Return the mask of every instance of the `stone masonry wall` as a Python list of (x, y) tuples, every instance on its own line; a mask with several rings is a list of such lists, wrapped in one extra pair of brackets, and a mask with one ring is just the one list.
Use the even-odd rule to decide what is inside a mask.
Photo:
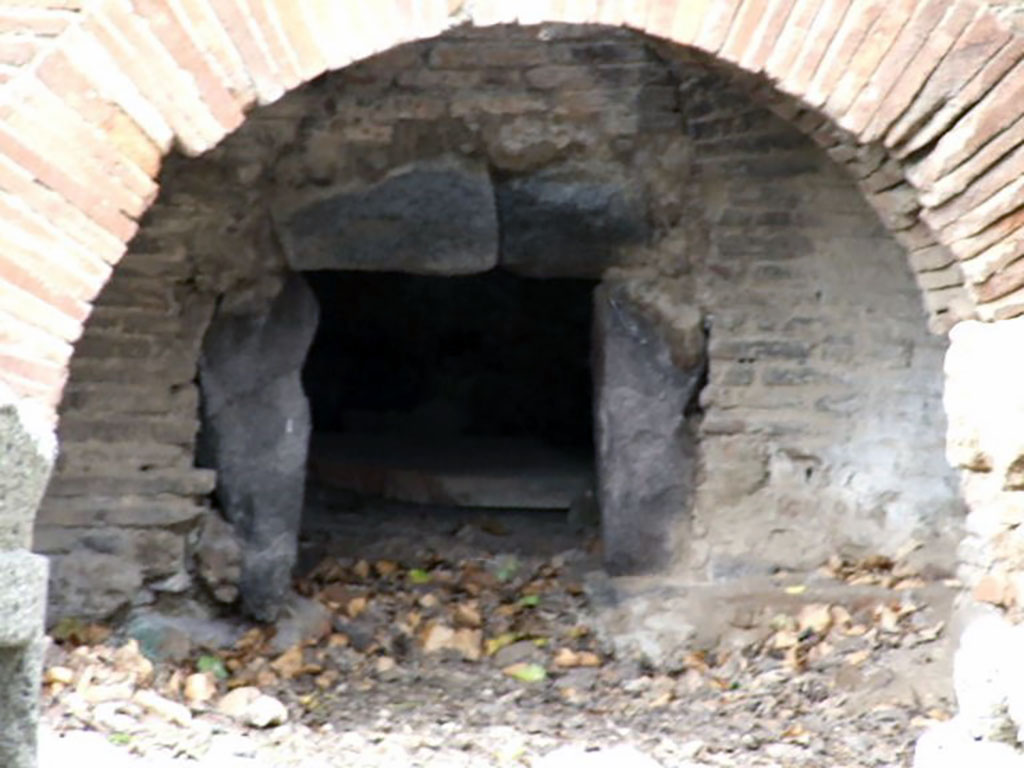
[[(691, 517), (681, 510), (688, 545), (678, 564), (694, 579), (738, 575), (741, 559), (760, 567), (815, 565), (835, 549), (893, 550), (913, 538), (935, 537), (927, 556), (949, 565), (940, 537), (953, 529), (958, 507), (941, 451), (940, 340), (927, 335), (920, 299), (902, 254), (846, 177), (811, 143), (698, 60), (666, 60), (640, 38), (625, 31), (552, 26), (541, 28), (456, 29), (438, 40), (407, 45), (315, 81), (251, 116), (234, 136), (200, 159), (171, 158), (162, 175), (162, 191), (124, 261), (124, 274), (104, 294), (74, 362), (61, 424), (66, 448), (37, 527), (37, 547), (61, 555), (56, 571), (54, 611), (98, 615), (186, 584), (211, 476), (190, 468), (196, 422), (195, 364), (199, 341), (216, 308), (255, 295), (275, 296), (290, 259), (296, 258), (295, 215), (322, 206), (370, 221), (357, 202), (439, 167), (492, 192), (502, 239), (479, 263), (539, 276), (666, 276), (688, 283), (711, 328), (709, 384), (703, 395), (702, 471)], [(134, 561), (128, 580), (72, 566)], [(116, 494), (146, 502), (119, 515), (110, 499)], [(402, 267), (444, 273), (448, 266), (415, 261)], [(68, 590), (66, 582), (79, 574), (94, 589)], [(463, 221), (467, 210), (452, 209), (451, 221)]]
[(927, 333), (925, 314), (904, 253), (844, 171), (781, 119), (735, 92), (717, 86), (716, 75), (681, 71), (682, 104), (695, 159), (694, 193), (705, 205), (708, 245), (693, 255), (698, 303), (709, 312), (709, 377), (701, 398), (704, 414), (700, 430), (703, 470), (694, 507), (695, 546), (684, 561), (695, 577), (717, 578), (760, 573), (775, 568), (812, 568), (835, 552), (853, 556), (876, 552), (891, 556), (916, 540), (923, 545), (916, 558), (951, 573), (962, 514), (955, 475), (944, 459), (944, 417), (941, 398), (944, 339)]

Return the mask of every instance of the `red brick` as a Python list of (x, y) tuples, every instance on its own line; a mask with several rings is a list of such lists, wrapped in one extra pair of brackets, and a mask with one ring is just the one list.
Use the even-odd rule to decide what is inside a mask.
[(180, 143), (189, 148), (203, 148), (212, 144), (214, 140), (209, 134), (197, 129), (190, 119), (189, 110), (181, 107), (182, 96), (176, 82), (181, 73), (167, 71), (167, 67), (160, 67), (148, 44), (139, 32), (140, 21), (112, 5), (107, 6), (107, 18), (92, 16), (83, 27), (84, 32), (93, 36), (103, 47), (116, 64), (121, 72), (133, 82), (136, 88), (159, 113), (164, 121), (171, 127)]
[(75, 300), (87, 302), (92, 300), (111, 274), (111, 266), (78, 245), (69, 241), (58, 232), (50, 231), (24, 211), (0, 198), (0, 240), (15, 261), (17, 253), (30, 254), (31, 265), (45, 273), (45, 279), (53, 281), (62, 291)]
[(44, 37), (52, 37), (60, 34), (65, 30), (74, 17), (70, 15), (42, 8), (20, 7), (9, 7), (0, 9), (0, 33), (16, 33)]
[(798, 55), (786, 71), (779, 71), (779, 87), (786, 92), (801, 96), (807, 90), (814, 75), (848, 11), (851, 0), (824, 0), (819, 11), (806, 35)]
[(672, 25), (670, 39), (684, 45), (690, 45), (694, 43), (703, 23), (707, 9), (716, 0), (693, 0), (678, 3), (676, 12)]
[(310, 24), (316, 22), (309, 16), (307, 3), (296, 0), (273, 0), (274, 6), (286, 37), (297, 61), (302, 80), (310, 80), (326, 70), (326, 61), (310, 28)]
[(132, 0), (137, 10), (144, 17), (150, 28), (180, 68), (194, 79), (201, 98), (225, 133), (235, 130), (244, 119), (242, 109), (248, 105), (246, 101), (237, 99), (224, 85), (211, 68), (187, 31), (164, 3), (157, 0)]
[(61, 195), (98, 224), (126, 243), (133, 235), (137, 227), (133, 221), (98, 197), (94, 189), (71, 175), (66, 168), (52, 162), (49, 157), (39, 153), (36, 149), (25, 145), (19, 138), (5, 126), (0, 125), (0, 152), (48, 187)]
[[(81, 321), (73, 318), (34, 293), (30, 275), (26, 276), (21, 270), (10, 264), (0, 260), (0, 307), (10, 315), (28, 324), (41, 329), (59, 339), (74, 341), (81, 334), (81, 325), (88, 313), (88, 304)], [(40, 350), (41, 356), (44, 350)]]
[(742, 68), (755, 74), (761, 71), (786, 23), (792, 6), (792, 0), (770, 0), (754, 32), (747, 50), (743, 53), (739, 63)]
[(948, 8), (936, 28), (926, 39), (922, 47), (912, 61), (907, 62), (890, 91), (878, 105), (872, 120), (861, 134), (864, 141), (879, 141), (907, 109), (964, 30), (976, 11), (976, 6), (972, 3), (956, 0)]
[(724, 43), (734, 20), (740, 4), (740, 0), (716, 0), (708, 9), (695, 43), (697, 47), (710, 53), (717, 53)]
[[(80, 326), (88, 316), (90, 309), (88, 302), (80, 299), (73, 298), (71, 294), (74, 287), (60, 280), (60, 273), (43, 272), (34, 254), (27, 254), (23, 250), (9, 248), (8, 243), (0, 239), (5, 248), (3, 260), (0, 264), (0, 278), (28, 293), (46, 304), (51, 308), (73, 322), (60, 324), (67, 331), (75, 325)], [(78, 336), (67, 336), (61, 333), (62, 338), (72, 340)]]
[[(585, 24), (593, 23), (596, 16), (596, 3), (592, 0), (564, 0), (561, 18), (565, 21), (570, 23)], [(449, 0), (448, 5), (451, 5), (457, 2), (461, 3), (461, 0)]]
[(34, 181), (30, 175), (10, 158), (0, 154), (0, 189), (4, 190), (49, 221), (63, 232), (110, 263), (116, 262), (123, 252), (127, 238), (121, 238), (97, 224), (72, 203), (52, 190)]
[[(139, 200), (145, 209), (156, 193), (156, 185), (152, 178), (127, 158), (122, 155), (99, 128), (86, 122), (79, 113), (45, 87), (42, 82), (34, 78), (23, 78), (17, 85), (17, 107), (9, 123), (15, 130), (19, 123), (27, 123), (23, 129), (56, 133), (64, 147), (72, 146), (74, 155), (83, 160), (94, 159), (89, 167), (109, 176), (112, 185), (125, 189), (132, 196), (125, 203), (130, 206)], [(125, 208), (130, 214), (139, 212)]]
[(40, 41), (34, 38), (22, 39), (0, 38), (0, 64), (15, 67), (22, 67), (29, 63), (40, 50)]
[(67, 365), (60, 366), (37, 361), (0, 346), (0, 378), (18, 395), (40, 402), (52, 408), (56, 406), (59, 401), (67, 379)]
[[(940, 231), (942, 242), (952, 242), (978, 233), (1002, 217), (1017, 210), (1021, 205), (1024, 188), (1024, 176), (1008, 185), (976, 207), (962, 214), (953, 222)], [(924, 220), (928, 222), (929, 214), (927, 209), (921, 213)]]
[(825, 7), (819, 0), (795, 0), (791, 11), (785, 25), (776, 41), (771, 54), (765, 62), (764, 71), (771, 79), (777, 82), (781, 81), (790, 70), (800, 53), (808, 38), (808, 34), (816, 16)]
[(270, 12), (271, 6), (268, 0), (239, 0), (240, 4), (247, 8), (250, 17), (254, 22), (264, 49), (275, 66), (281, 83), (288, 91), (298, 85), (302, 80), (297, 61), (286, 40), (282, 35)]
[(1024, 209), (1020, 209), (1000, 219), (977, 233), (951, 241), (948, 245), (958, 259), (966, 260), (974, 257), (1005, 238), (1024, 238)]
[[(751, 45), (758, 26), (770, 6), (770, 0), (741, 0), (739, 7), (728, 34), (719, 54), (723, 59), (737, 64)], [(674, 0), (669, 0), (661, 4), (668, 6), (674, 4)]]
[[(924, 161), (916, 166), (910, 175), (915, 184), (928, 189), (940, 178), (949, 173), (970, 158), (996, 134), (1004, 130), (1020, 117), (1020, 110), (1024, 97), (1024, 60), (1012, 70), (979, 102), (945, 133)], [(1014, 146), (1011, 138), (1010, 149)]]
[(227, 32), (243, 63), (255, 87), (259, 102), (264, 104), (274, 101), (282, 95), (285, 89), (276, 67), (249, 26), (249, 21), (233, 0), (207, 0), (222, 28)]
[(62, 51), (53, 51), (41, 61), (36, 70), (37, 76), (54, 94), (85, 120), (93, 124), (107, 136), (108, 140), (143, 172), (147, 177), (154, 178), (158, 170), (162, 153), (140, 126), (116, 104), (103, 100), (86, 77), (78, 71)]
[(676, 0), (651, 0), (648, 6), (648, 11), (644, 28), (648, 34), (662, 38), (668, 38), (671, 32), (672, 24), (678, 5)]
[[(1024, 40), (1012, 39), (993, 56), (985, 61), (976, 75), (968, 80), (965, 72), (960, 72), (960, 77), (951, 93), (946, 93), (941, 101), (941, 108), (929, 115), (923, 123), (916, 126), (895, 151), (903, 157), (927, 145), (937, 138), (967, 110), (983, 97), (1012, 68), (1024, 57)], [(891, 146), (895, 143), (887, 136), (886, 143)], [(890, 134), (903, 124), (902, 119)]]
[(826, 103), (826, 110), (837, 119), (845, 114), (858, 95), (870, 80), (883, 58), (890, 49), (898, 34), (909, 18), (916, 0), (891, 0), (886, 5), (884, 12), (876, 19), (868, 34), (846, 65), (846, 71), (837, 83)]
[(927, 39), (931, 36), (936, 25), (942, 17), (949, 0), (924, 0), (917, 7), (909, 21), (902, 28), (866, 86), (860, 93), (842, 119), (843, 126), (859, 134), (863, 132), (881, 102), (888, 94), (901, 75), (915, 59)]
[(929, 207), (929, 218), (933, 225), (940, 228), (948, 225), (968, 211), (978, 206), (1016, 179), (1024, 175), (1024, 146), (1019, 148), (966, 184), (961, 185), (964, 190), (955, 195), (942, 196), (941, 202), (937, 202), (938, 196), (928, 194), (921, 196)]
[(178, 0), (173, 9), (174, 14), (228, 89), (240, 104), (251, 104), (256, 98), (256, 87), (246, 68), (244, 61), (230, 33), (225, 28), (207, 0)]
[(881, 12), (881, 4), (861, 0), (855, 0), (845, 15), (837, 31), (834, 35), (803, 97), (808, 104), (817, 107), (824, 105), (846, 70), (847, 66), (862, 43)]
[(1024, 160), (1019, 149), (1024, 140), (1024, 118), (1018, 118), (1014, 124), (987, 143), (967, 161), (931, 185), (922, 198), (929, 207), (935, 207), (945, 202), (955, 195), (963, 193), (970, 187), (973, 194), (974, 181), (984, 174), (990, 177), (1001, 173), (1007, 183), (1013, 175), (1021, 174)]
[[(998, 277), (1000, 273), (1010, 265), (1020, 260), (1024, 254), (1024, 242), (1014, 236), (1003, 240), (986, 249), (973, 258), (958, 263), (971, 284), (984, 284)], [(982, 300), (989, 301), (1003, 294), (992, 294)], [(1008, 293), (1020, 286), (1012, 286), (1003, 293)]]

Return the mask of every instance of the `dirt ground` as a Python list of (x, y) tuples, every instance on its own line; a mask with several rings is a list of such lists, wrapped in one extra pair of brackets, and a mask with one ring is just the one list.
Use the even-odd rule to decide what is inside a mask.
[(307, 517), (297, 590), (313, 608), (303, 622), (304, 642), (282, 648), (283, 631), (236, 624), (242, 634), (230, 649), (192, 647), (184, 660), (150, 662), (118, 627), (64, 626), (49, 654), (43, 697), (42, 768), (68, 765), (212, 767), (221, 768), (434, 766), (738, 766), (909, 766), (914, 740), (929, 723), (948, 717), (951, 709), (946, 621), (955, 584), (922, 578), (899, 563), (872, 557), (852, 563), (835, 557), (817, 574), (783, 575), (767, 586), (793, 598), (791, 610), (763, 612), (760, 620), (722, 636), (715, 647), (694, 648), (657, 667), (617, 652), (613, 640), (602, 635), (590, 585), (600, 565), (596, 536), (567, 523), (565, 514), (485, 512), (346, 502), (316, 504)]

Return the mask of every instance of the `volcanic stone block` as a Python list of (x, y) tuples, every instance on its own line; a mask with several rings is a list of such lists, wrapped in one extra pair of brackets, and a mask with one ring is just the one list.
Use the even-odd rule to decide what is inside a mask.
[(15, 404), (13, 394), (4, 392), (0, 383), (0, 550), (30, 547), (34, 517), (49, 479), (54, 459), (55, 443), (49, 428), (40, 424), (38, 429), (33, 429), (29, 414)]
[(0, 647), (0, 764), (6, 768), (37, 768), (38, 699), (46, 641), (40, 631), (29, 644), (17, 647)]
[(291, 574), (296, 556), (311, 424), (308, 403), (301, 384), (301, 369), (318, 321), (318, 309), (314, 295), (300, 276), (292, 275), (269, 305), (224, 311), (214, 318), (204, 342), (199, 366), (205, 416), (203, 432), (204, 451), (218, 472), (217, 493), (226, 518), (232, 523), (243, 543), (243, 563), (240, 587), (244, 609), (258, 620), (273, 621), (290, 589)]
[(704, 366), (704, 335), (700, 311), (685, 302), (685, 295), (676, 281), (656, 279), (629, 279), (602, 284), (595, 294), (595, 401), (599, 478), (598, 497), (601, 514), (606, 569), (613, 574), (645, 573), (664, 569), (677, 557), (688, 527), (695, 451), (685, 411), (702, 377)]
[(501, 265), (514, 272), (537, 277), (600, 277), (608, 267), (626, 265), (643, 257), (635, 246), (645, 246), (651, 235), (644, 196), (626, 180), (590, 167), (569, 166), (543, 170), (535, 174), (509, 178), (496, 186), (501, 232)]
[(296, 270), (374, 270), (446, 275), (466, 274), (487, 271), (496, 265), (498, 250), (498, 224), (491, 181), (484, 167), (457, 163), (432, 163), (407, 166), (371, 186), (350, 187), (310, 203), (279, 218), (279, 230), (288, 261)]

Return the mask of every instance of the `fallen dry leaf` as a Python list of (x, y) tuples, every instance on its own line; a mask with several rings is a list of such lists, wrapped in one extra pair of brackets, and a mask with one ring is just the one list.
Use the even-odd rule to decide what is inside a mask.
[(456, 606), (454, 614), (454, 622), (459, 626), (471, 628), (478, 628), (482, 626), (483, 620), (480, 612), (474, 600), (473, 602), (460, 603)]
[(364, 595), (350, 599), (346, 606), (346, 614), (351, 618), (357, 618), (367, 607), (368, 600)]
[(273, 670), (284, 679), (291, 679), (300, 674), (304, 667), (303, 653), (301, 646), (294, 646), (276, 658), (270, 665)]
[(801, 632), (809, 630), (819, 635), (823, 635), (827, 633), (832, 623), (831, 605), (823, 604), (810, 604), (802, 607), (797, 616), (797, 624), (798, 628)]

